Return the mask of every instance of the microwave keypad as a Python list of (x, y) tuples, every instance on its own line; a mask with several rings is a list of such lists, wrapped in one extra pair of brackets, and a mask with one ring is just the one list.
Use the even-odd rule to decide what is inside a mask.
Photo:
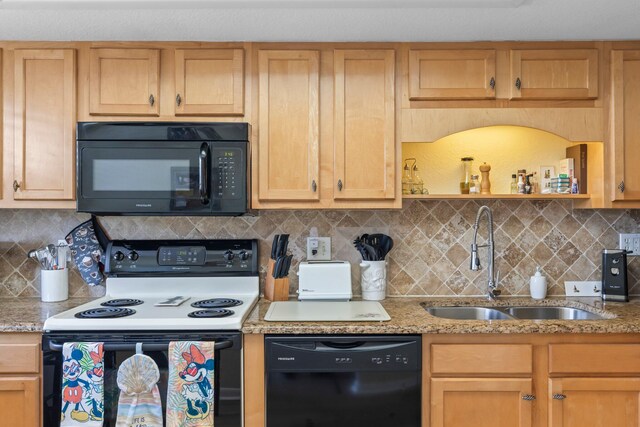
[(240, 187), (242, 184), (242, 180), (240, 174), (240, 169), (241, 153), (237, 150), (223, 150), (215, 152), (214, 157), (217, 167), (217, 187), (215, 190), (215, 195), (220, 198), (237, 198), (241, 192)]

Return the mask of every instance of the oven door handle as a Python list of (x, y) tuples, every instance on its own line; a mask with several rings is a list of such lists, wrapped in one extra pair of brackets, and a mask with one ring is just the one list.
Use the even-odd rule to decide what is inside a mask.
[[(136, 343), (104, 343), (104, 351), (136, 351)], [(169, 344), (167, 343), (142, 343), (141, 351), (164, 351), (168, 350)], [(224, 340), (222, 341), (216, 341), (214, 348), (216, 350), (220, 350), (230, 348), (233, 346), (233, 342), (229, 340)], [(54, 343), (53, 341), (49, 341), (49, 350), (59, 352), (63, 350), (63, 344)]]

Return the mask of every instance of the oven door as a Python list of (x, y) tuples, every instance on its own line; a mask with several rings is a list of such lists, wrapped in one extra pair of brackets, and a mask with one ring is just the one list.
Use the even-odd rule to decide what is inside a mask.
[(127, 334), (120, 332), (105, 332), (98, 334), (70, 332), (45, 333), (43, 340), (43, 427), (60, 427), (62, 363), (62, 345), (66, 342), (104, 342), (104, 427), (115, 427), (116, 423), (119, 389), (116, 382), (118, 367), (123, 361), (135, 353), (136, 343), (142, 343), (142, 352), (156, 362), (160, 371), (160, 378), (158, 385), (163, 407), (163, 415), (166, 414), (166, 404), (168, 369), (167, 347), (170, 341), (216, 341), (214, 376), (214, 426), (219, 427), (242, 427), (241, 351), (242, 345), (241, 333), (235, 332), (190, 332), (177, 334), (153, 332), (138, 332)]
[(208, 143), (197, 141), (78, 141), (78, 189), (78, 211), (98, 213), (147, 213), (202, 212), (211, 211), (211, 155)]

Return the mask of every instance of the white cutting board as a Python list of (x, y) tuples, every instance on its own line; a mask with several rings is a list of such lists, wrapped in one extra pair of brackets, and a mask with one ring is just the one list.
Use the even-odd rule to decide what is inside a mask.
[(281, 302), (272, 302), (264, 318), (267, 321), (285, 321), (300, 322), (311, 321), (318, 322), (327, 321), (331, 322), (342, 321), (346, 322), (363, 321), (389, 321), (390, 317), (380, 303), (373, 301), (351, 301), (347, 302), (317, 301), (285, 301)]

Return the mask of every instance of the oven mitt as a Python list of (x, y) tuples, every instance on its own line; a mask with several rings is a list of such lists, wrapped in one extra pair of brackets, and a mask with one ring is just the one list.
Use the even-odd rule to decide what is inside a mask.
[(103, 425), (104, 392), (103, 343), (65, 343), (63, 347), (62, 390), (61, 426), (81, 426), (99, 427)]
[(205, 342), (182, 341), (169, 343), (169, 370), (166, 415), (166, 427), (205, 427), (214, 425), (214, 342), (209, 341)]
[(117, 375), (117, 384), (121, 391), (119, 395), (116, 427), (136, 427), (140, 426), (151, 427), (163, 427), (162, 408), (160, 395), (157, 383), (160, 377), (160, 373), (157, 365), (150, 357), (143, 354), (135, 354), (121, 363)]
[(72, 230), (65, 238), (69, 246), (76, 265), (83, 280), (90, 286), (94, 286), (100, 284), (104, 278), (102, 272), (104, 269), (104, 247), (102, 247), (96, 233), (96, 228), (100, 229), (97, 232), (102, 236), (106, 236), (99, 223), (93, 215), (91, 219), (82, 223)]

